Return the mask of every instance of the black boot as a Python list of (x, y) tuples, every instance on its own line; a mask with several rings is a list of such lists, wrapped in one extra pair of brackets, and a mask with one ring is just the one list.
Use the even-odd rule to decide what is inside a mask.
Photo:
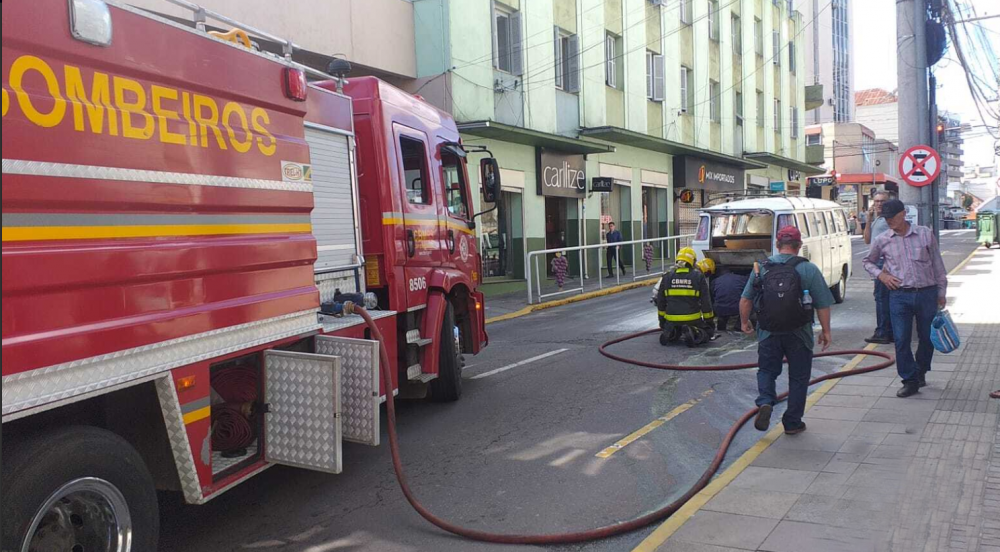
[(906, 398), (910, 397), (919, 393), (920, 386), (918, 381), (905, 382), (903, 386), (897, 393), (897, 398)]

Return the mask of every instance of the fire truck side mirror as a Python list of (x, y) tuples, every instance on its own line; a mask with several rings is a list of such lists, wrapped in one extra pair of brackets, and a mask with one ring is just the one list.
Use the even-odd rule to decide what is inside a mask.
[(485, 203), (496, 203), (501, 189), (501, 181), (499, 164), (495, 158), (485, 158), (480, 161), (481, 180), (483, 187), (483, 199)]

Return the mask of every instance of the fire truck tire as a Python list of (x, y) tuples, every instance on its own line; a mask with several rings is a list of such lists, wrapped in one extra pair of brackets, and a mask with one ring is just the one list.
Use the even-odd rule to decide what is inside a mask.
[[(20, 441), (3, 451), (2, 482), (2, 550), (21, 551), (29, 538), (29, 529), (35, 538), (32, 550), (73, 550), (123, 552), (149, 552), (157, 550), (159, 525), (158, 502), (153, 480), (140, 454), (125, 441), (113, 433), (90, 427), (69, 427)], [(131, 547), (122, 550), (107, 537), (128, 528), (132, 531)]]
[(444, 315), (442, 327), (439, 363), (439, 377), (431, 382), (431, 398), (437, 402), (454, 402), (460, 399), (463, 391), (462, 376), (465, 363), (457, 335), (458, 328), (453, 305), (448, 303)]

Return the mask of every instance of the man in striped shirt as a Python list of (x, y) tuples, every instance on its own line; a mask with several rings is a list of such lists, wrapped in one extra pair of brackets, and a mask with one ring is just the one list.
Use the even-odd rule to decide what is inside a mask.
[[(932, 322), (938, 311), (947, 305), (947, 274), (937, 241), (931, 229), (906, 222), (906, 208), (900, 200), (889, 200), (882, 205), (882, 214), (891, 230), (874, 239), (869, 253), (863, 262), (865, 270), (890, 290), (890, 310), (895, 343), (897, 369), (904, 386), (896, 395), (902, 399), (918, 393), (920, 388), (926, 385), (926, 373), (930, 371), (934, 351), (930, 336)], [(914, 357), (911, 344), (914, 319), (917, 327), (918, 347)], [(877, 261), (884, 257), (884, 264), (881, 269)]]

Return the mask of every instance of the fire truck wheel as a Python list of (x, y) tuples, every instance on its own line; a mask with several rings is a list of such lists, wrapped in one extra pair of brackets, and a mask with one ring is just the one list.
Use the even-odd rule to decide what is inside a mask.
[(442, 325), (442, 329), (439, 362), (439, 377), (431, 382), (431, 395), (434, 401), (441, 402), (454, 402), (460, 399), (462, 394), (462, 375), (464, 367), (464, 358), (461, 353), (460, 336), (453, 305), (449, 303), (446, 308)]
[(157, 550), (159, 525), (157, 497), (153, 481), (140, 455), (123, 439), (107, 431), (88, 427), (70, 427), (17, 442), (16, 447), (5, 447), (2, 470), (2, 539), (4, 550), (27, 551), (143, 552)]

